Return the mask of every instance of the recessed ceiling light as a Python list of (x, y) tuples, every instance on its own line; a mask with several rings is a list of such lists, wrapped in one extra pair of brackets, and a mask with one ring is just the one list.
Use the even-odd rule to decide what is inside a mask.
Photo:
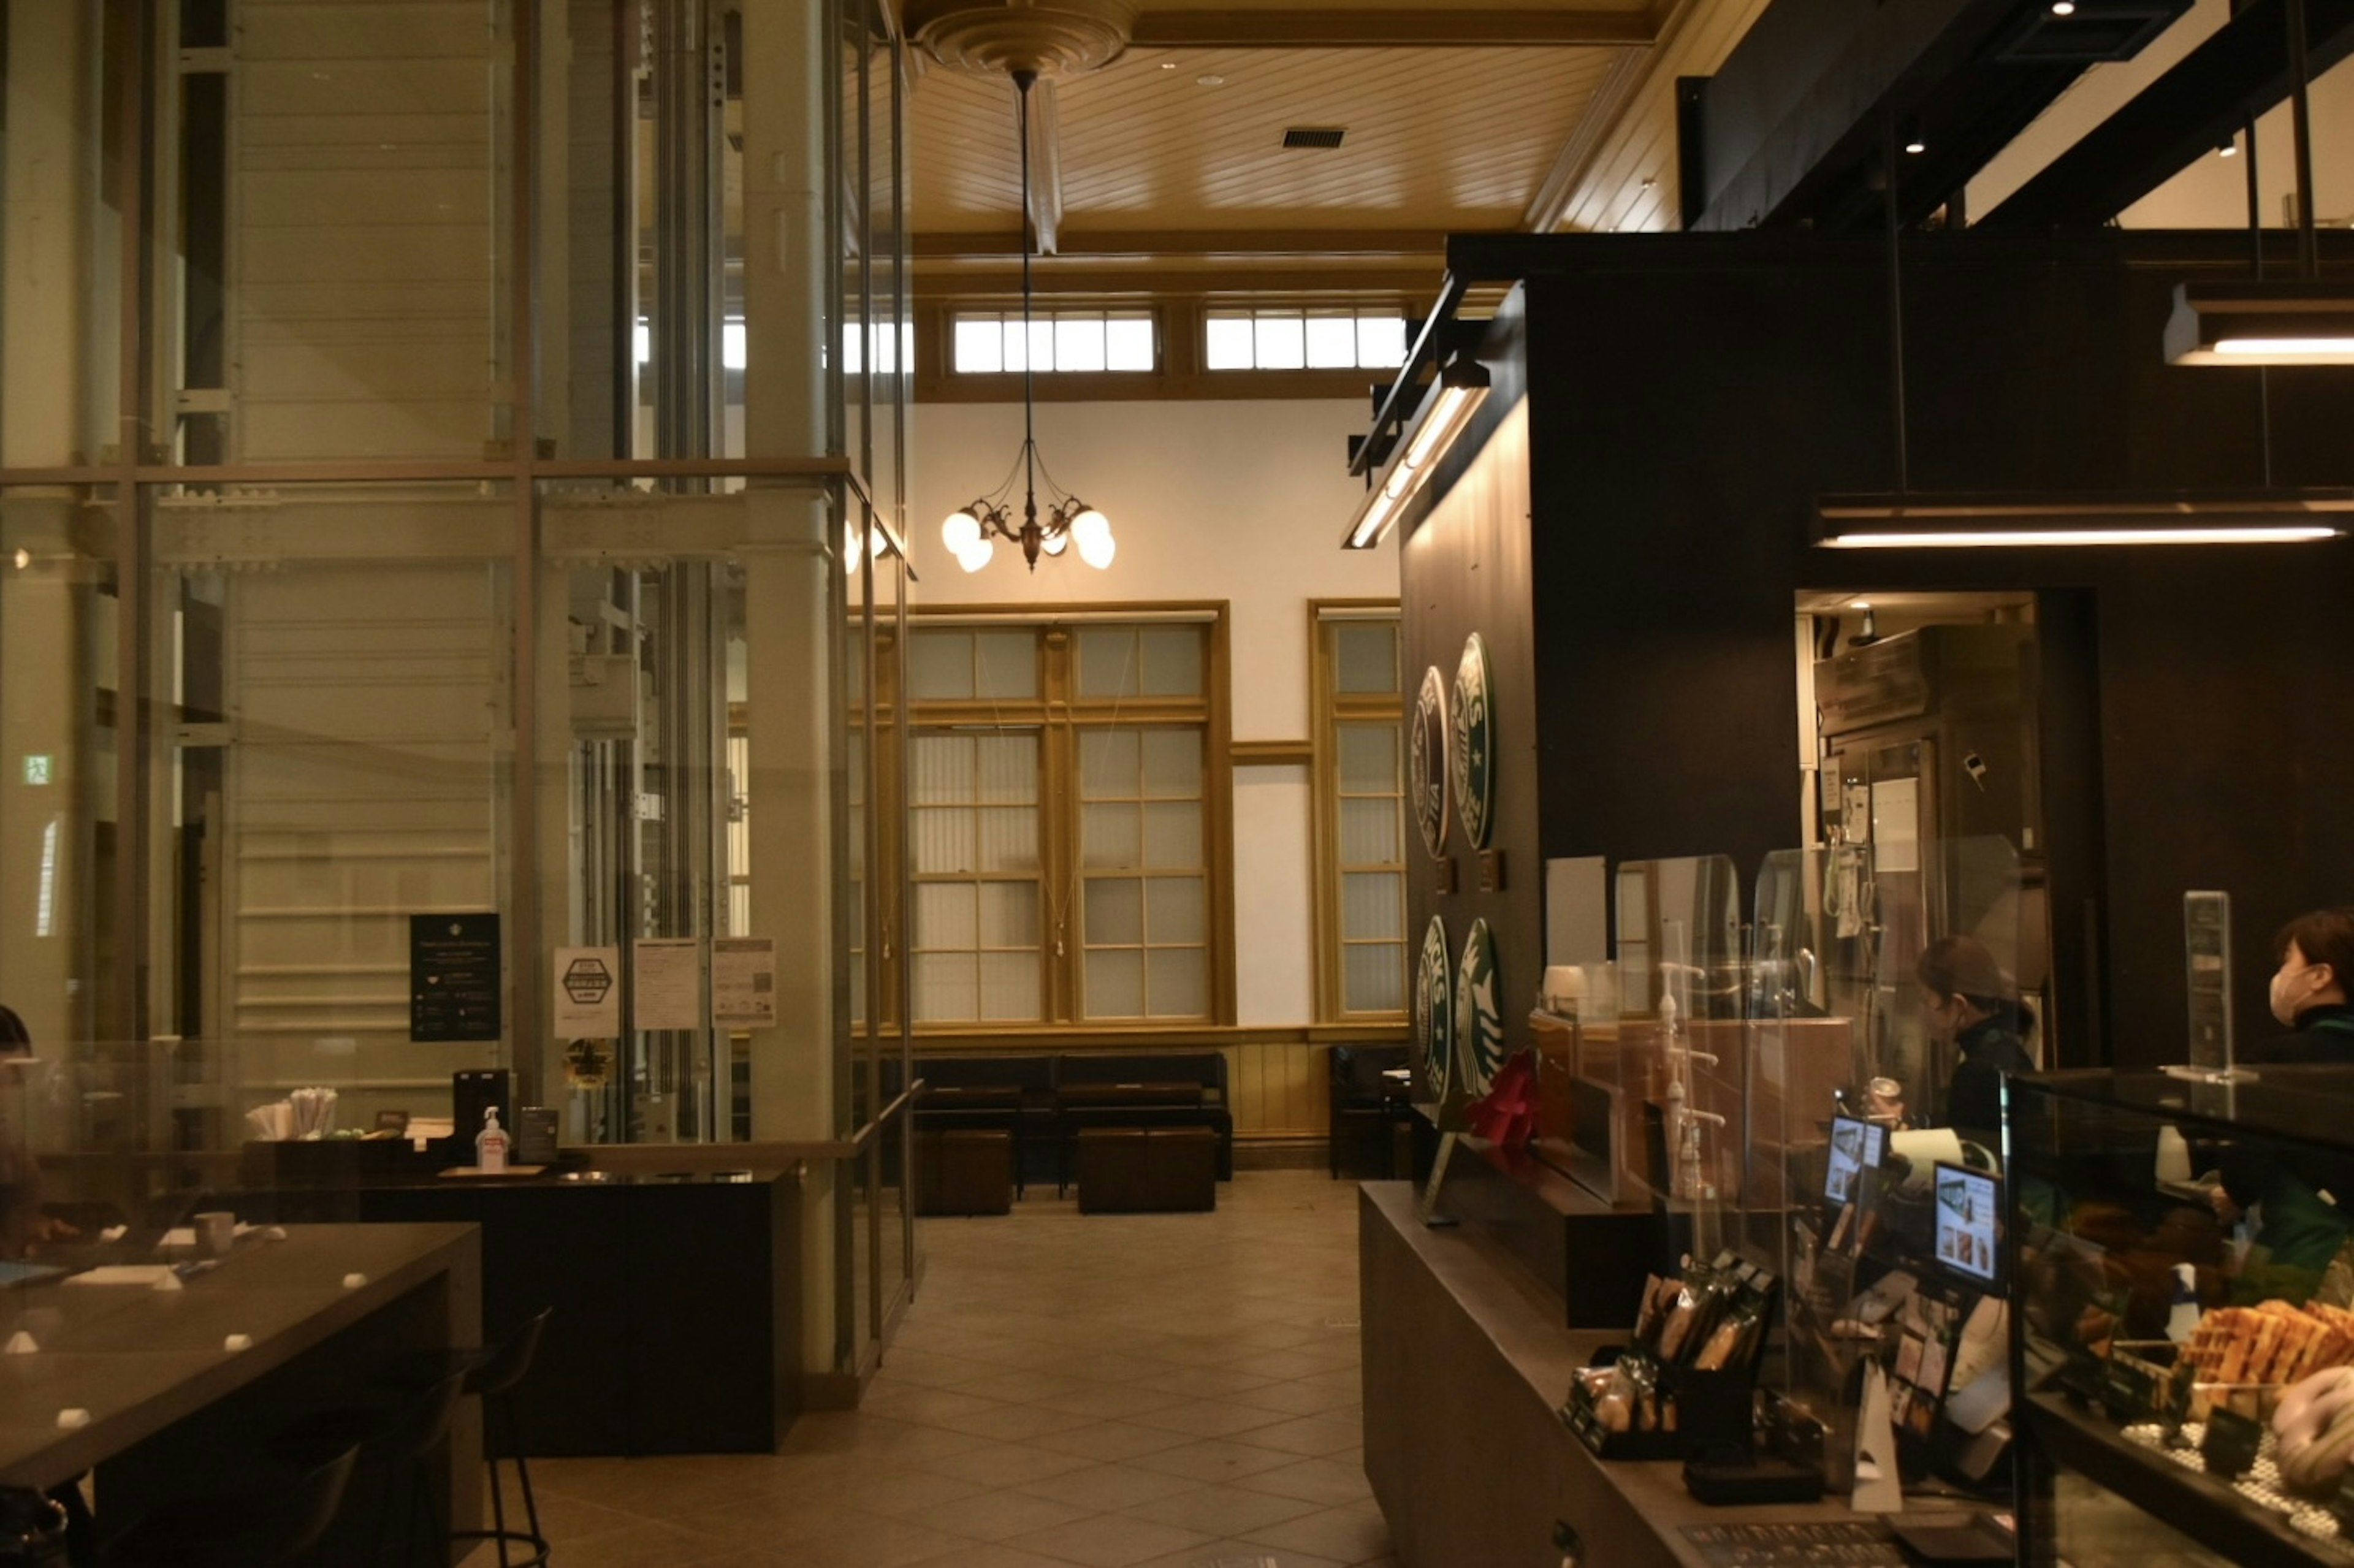
[(1645, 176), (1640, 182), (1640, 189), (1649, 190), (1655, 188), (1658, 183), (1656, 176)]
[(1858, 610), (1870, 610), (1872, 607), (1871, 600), (1859, 599), (1850, 602), (1848, 609)]
[(2073, 16), (2077, 9), (2075, 0), (2053, 0), (2049, 8), (2052, 16), (2063, 18)]
[(1197, 85), (1214, 88), (1225, 85), (1225, 76), (1214, 74), (1204, 74), (1196, 78)]
[(1172, 71), (1178, 69), (1176, 61), (1161, 61), (1159, 68), (1165, 71)]

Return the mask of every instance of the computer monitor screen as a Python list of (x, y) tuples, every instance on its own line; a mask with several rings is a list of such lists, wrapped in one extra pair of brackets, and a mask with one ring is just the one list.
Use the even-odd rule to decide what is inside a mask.
[(1935, 1167), (1935, 1254), (1938, 1263), (1960, 1277), (1988, 1285), (1995, 1284), (2001, 1275), (1999, 1245), (2000, 1209), (2000, 1180), (1987, 1172), (1941, 1162)]
[(1832, 1119), (1824, 1195), (1831, 1204), (1843, 1204), (1853, 1197), (1859, 1172), (1879, 1167), (1885, 1157), (1886, 1128), (1882, 1125), (1847, 1117), (1836, 1117)]

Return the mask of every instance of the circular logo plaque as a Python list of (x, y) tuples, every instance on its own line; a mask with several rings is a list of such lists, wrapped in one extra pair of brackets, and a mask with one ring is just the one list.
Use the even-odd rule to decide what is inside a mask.
[(1414, 812), (1426, 848), (1433, 858), (1444, 857), (1447, 824), (1449, 755), (1446, 683), (1438, 668), (1427, 667), (1421, 684), (1408, 736), (1408, 780)]
[(1454, 682), (1450, 760), (1452, 798), (1472, 848), (1477, 851), (1489, 847), (1492, 831), (1494, 743), (1489, 662), (1483, 640), (1476, 631), (1468, 638)]
[(1456, 1044), (1455, 1056), (1467, 1076), (1467, 1091), (1475, 1096), (1486, 1095), (1503, 1059), (1503, 1026), (1500, 1012), (1497, 956), (1490, 927), (1484, 919), (1474, 920), (1465, 943), (1456, 980), (1453, 1001)]
[(1416, 970), (1413, 1047), (1433, 1100), (1443, 1101), (1447, 1094), (1454, 1040), (1454, 1018), (1452, 969), (1444, 922), (1435, 915), (1428, 923)]

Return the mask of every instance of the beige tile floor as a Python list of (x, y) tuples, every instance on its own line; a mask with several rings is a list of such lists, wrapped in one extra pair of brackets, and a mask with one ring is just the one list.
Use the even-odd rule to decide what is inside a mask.
[(779, 1456), (545, 1462), (534, 1467), (557, 1568), (693, 1564), (700, 1568), (1257, 1568), (1394, 1567), (1388, 1533), (1362, 1473), (1354, 1186), (1310, 1171), (1240, 1172), (1212, 1215), (1087, 1215), (1037, 1190), (1008, 1217), (923, 1222), (930, 1272), (860, 1411), (803, 1415)]

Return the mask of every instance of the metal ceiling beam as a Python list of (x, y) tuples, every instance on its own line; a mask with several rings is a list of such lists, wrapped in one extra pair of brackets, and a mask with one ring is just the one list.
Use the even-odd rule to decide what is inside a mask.
[(1381, 8), (1312, 10), (1146, 10), (1139, 16), (1129, 47), (1169, 49), (1443, 47), (1460, 48), (1644, 47), (1655, 42), (1659, 27), (1652, 11), (1580, 11), (1552, 9), (1419, 9)]
[[(2285, 0), (2253, 0), (2206, 41), (1997, 207), (1976, 220), (1978, 228), (2103, 225), (2285, 98), (2290, 89)], [(2354, 0), (2306, 0), (2311, 73), (2317, 77), (2354, 53)]]

